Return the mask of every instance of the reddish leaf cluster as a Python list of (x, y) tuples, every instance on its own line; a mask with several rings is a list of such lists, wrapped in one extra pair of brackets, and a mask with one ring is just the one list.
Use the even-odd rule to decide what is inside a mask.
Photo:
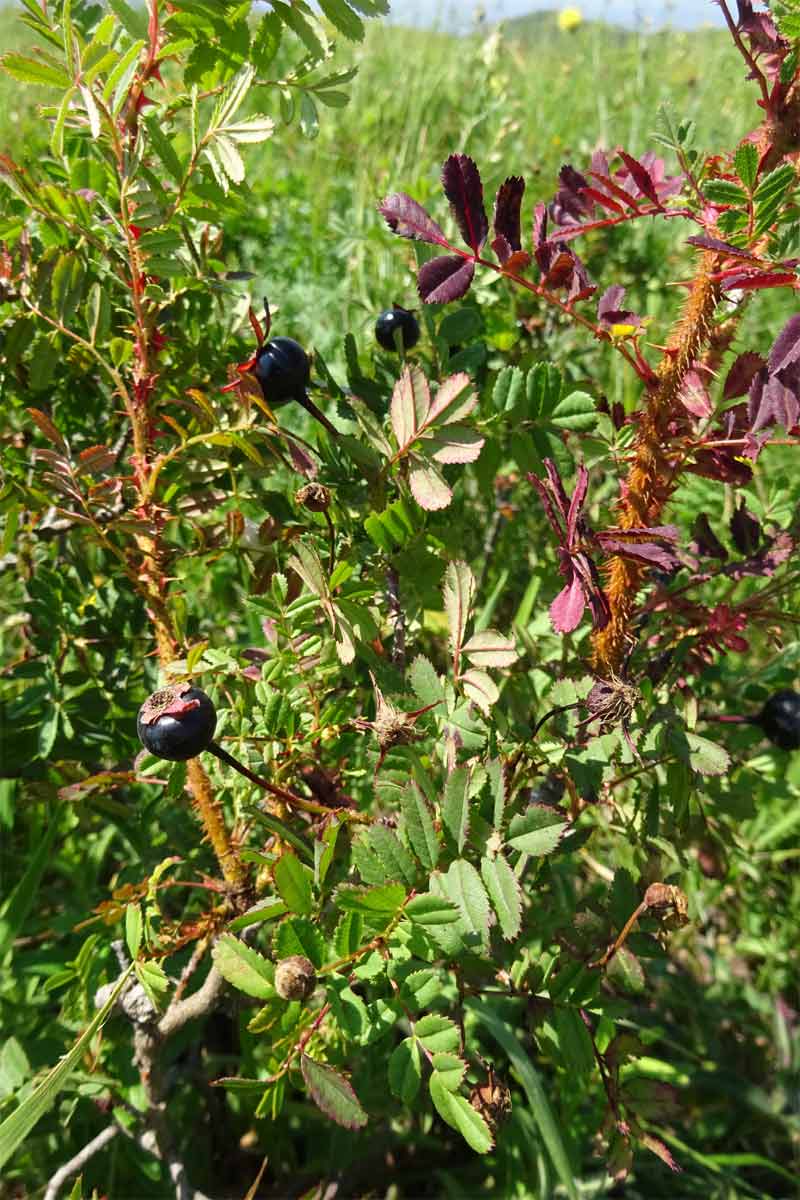
[(673, 549), (678, 533), (675, 527), (667, 526), (596, 532), (591, 530), (582, 514), (588, 487), (588, 472), (584, 466), (579, 466), (576, 485), (572, 498), (568, 498), (553, 460), (544, 459), (547, 480), (541, 480), (531, 473), (527, 477), (539, 494), (548, 520), (558, 540), (559, 570), (566, 580), (565, 586), (552, 603), (549, 611), (555, 632), (566, 633), (573, 631), (580, 622), (586, 605), (590, 607), (594, 627), (601, 630), (610, 620), (610, 608), (591, 554), (617, 555), (669, 571), (679, 564)]

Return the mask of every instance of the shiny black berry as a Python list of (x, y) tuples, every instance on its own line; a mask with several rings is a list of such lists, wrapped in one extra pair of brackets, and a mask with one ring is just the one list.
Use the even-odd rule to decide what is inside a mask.
[(269, 405), (274, 407), (292, 400), (298, 400), (303, 397), (310, 380), (310, 359), (302, 347), (296, 340), (286, 337), (276, 337), (257, 350), (254, 373), (261, 386), (264, 398)]
[(375, 329), (375, 337), (380, 346), (387, 351), (396, 351), (395, 334), (399, 330), (402, 348), (407, 350), (413, 347), (418, 342), (420, 335), (420, 326), (414, 313), (396, 305), (391, 309), (384, 310), (376, 320)]
[(201, 690), (185, 683), (165, 688), (151, 695), (140, 708), (137, 720), (137, 730), (140, 740), (147, 751), (156, 757), (171, 761), (182, 761), (195, 757), (208, 748), (212, 741), (216, 724), (216, 711), (210, 698)]
[(787, 751), (800, 749), (800, 693), (790, 689), (786, 689), (777, 692), (766, 701), (756, 721), (770, 741), (779, 748)]

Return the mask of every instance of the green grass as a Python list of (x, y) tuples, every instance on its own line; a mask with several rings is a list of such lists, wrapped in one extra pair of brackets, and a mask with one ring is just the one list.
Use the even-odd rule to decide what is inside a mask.
[[(249, 213), (240, 246), (248, 268), (258, 272), (293, 327), (314, 327), (316, 343), (328, 356), (337, 352), (342, 327), (367, 333), (370, 317), (392, 299), (415, 305), (413, 249), (389, 237), (375, 206), (389, 191), (407, 191), (447, 223), (447, 212), (438, 181), (441, 164), (451, 152), (467, 152), (479, 163), (488, 202), (507, 174), (522, 173), (528, 186), (522, 215), (529, 225), (534, 203), (552, 198), (562, 162), (585, 166), (594, 148), (622, 146), (636, 155), (656, 146), (650, 138), (662, 103), (697, 123), (697, 149), (733, 147), (755, 122), (754, 97), (738, 85), (743, 71), (733, 48), (716, 32), (633, 35), (590, 22), (571, 35), (555, 31), (533, 40), (515, 25), (484, 37), (464, 37), (372, 24), (363, 47), (342, 54), (342, 65), (358, 64), (349, 106), (328, 120), (325, 112), (315, 142), (280, 136), (260, 150), (256, 211)], [(660, 306), (671, 312), (679, 297), (660, 286), (686, 269), (673, 260), (687, 230), (676, 223), (673, 228), (627, 231), (616, 260), (623, 274), (597, 277), (602, 290), (614, 281), (633, 284), (638, 301), (657, 317)], [(509, 304), (507, 286), (488, 279), (480, 294), (483, 305)], [(641, 278), (640, 261), (658, 272), (654, 279)]]

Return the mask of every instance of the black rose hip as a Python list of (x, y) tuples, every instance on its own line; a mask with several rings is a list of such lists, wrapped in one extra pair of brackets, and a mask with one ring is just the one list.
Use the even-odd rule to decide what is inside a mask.
[(788, 751), (800, 749), (800, 693), (790, 689), (786, 689), (777, 692), (767, 699), (761, 711), (755, 720), (769, 740), (779, 748)]
[[(265, 341), (271, 327), (271, 319), (268, 302), (264, 299), (266, 334), (262, 329), (254, 313), (250, 309), (250, 319), (258, 339), (258, 346), (254, 355), (247, 361), (236, 365), (237, 372), (241, 375), (252, 373), (260, 385), (264, 399), (271, 409), (295, 400), (334, 437), (338, 436), (338, 431), (310, 398), (307, 390), (311, 382), (311, 364), (310, 357), (299, 343), (291, 338), (281, 336)], [(234, 380), (220, 390), (224, 393), (238, 387), (238, 381)]]
[(396, 305), (394, 307), (383, 311), (376, 320), (375, 329), (375, 337), (381, 347), (388, 351), (397, 351), (395, 335), (399, 333), (400, 343), (404, 351), (410, 349), (418, 342), (420, 335), (420, 328), (415, 313)]
[(199, 689), (185, 683), (167, 687), (152, 694), (140, 708), (137, 719), (137, 730), (139, 738), (146, 750), (156, 757), (171, 761), (184, 761), (197, 756), (211, 745), (216, 725), (216, 711), (208, 695)]
[(261, 387), (265, 399), (272, 408), (294, 399), (301, 400), (310, 381), (310, 360), (302, 346), (290, 337), (276, 337), (259, 348), (256, 354), (253, 372)]

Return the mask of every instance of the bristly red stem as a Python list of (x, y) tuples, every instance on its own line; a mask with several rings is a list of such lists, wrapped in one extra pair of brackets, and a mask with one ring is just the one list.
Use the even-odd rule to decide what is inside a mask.
[(750, 69), (753, 77), (757, 82), (760, 90), (765, 111), (769, 110), (770, 98), (768, 85), (764, 75), (744, 43), (737, 29), (734, 21), (728, 9), (727, 0), (718, 0), (720, 7), (732, 38), (737, 48)]

